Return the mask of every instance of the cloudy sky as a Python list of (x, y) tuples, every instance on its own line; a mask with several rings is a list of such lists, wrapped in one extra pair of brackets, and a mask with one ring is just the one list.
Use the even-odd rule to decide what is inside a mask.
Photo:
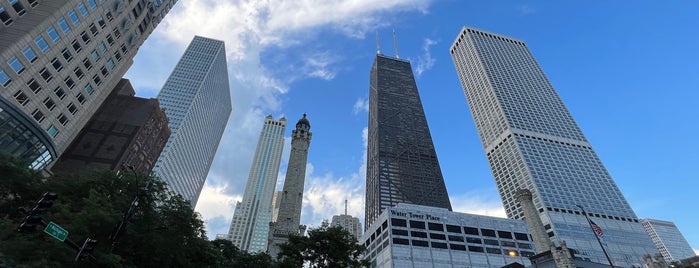
[[(699, 249), (699, 217), (697, 211), (699, 180), (699, 142), (693, 135), (698, 132), (699, 104), (699, 37), (697, 33), (699, 2), (637, 2), (631, 7), (621, 2), (475, 1), (441, 0), (264, 0), (257, 1), (181, 0), (141, 48), (127, 76), (142, 97), (155, 97), (194, 34), (226, 41), (233, 110), (196, 210), (202, 214), (210, 237), (227, 232), (236, 202), (241, 200), (264, 115), (286, 116), (292, 127), (303, 113), (308, 113), (314, 135), (309, 154), (302, 223), (312, 226), (343, 212), (345, 198), (349, 203), (349, 214), (363, 219), (368, 87), (370, 69), (377, 50), (377, 32), (382, 54), (395, 55), (392, 30), (396, 30), (400, 57), (411, 61), (452, 204), (456, 211), (504, 217), (504, 211), (448, 51), (450, 45), (462, 27), (466, 25), (524, 40), (531, 50), (640, 218), (656, 218), (675, 222), (695, 249)], [(288, 139), (277, 185), (281, 189), (290, 145)]]

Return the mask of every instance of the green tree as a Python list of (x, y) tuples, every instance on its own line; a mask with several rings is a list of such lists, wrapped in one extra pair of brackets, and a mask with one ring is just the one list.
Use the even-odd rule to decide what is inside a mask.
[[(201, 216), (194, 212), (187, 201), (180, 196), (167, 191), (164, 183), (156, 178), (129, 173), (116, 174), (109, 172), (43, 178), (40, 174), (28, 169), (26, 164), (11, 158), (0, 157), (0, 243), (0, 263), (12, 267), (69, 267), (73, 266), (96, 267), (227, 267), (221, 260), (223, 256), (216, 244), (208, 241)], [(26, 215), (17, 212), (18, 206), (30, 209), (45, 190), (57, 193), (58, 198), (51, 209), (42, 215), (44, 222), (53, 221), (69, 231), (69, 239), (80, 245), (87, 236), (99, 241), (93, 253), (97, 262), (85, 260), (73, 263), (77, 251), (43, 233), (39, 227), (36, 232), (25, 234), (16, 231), (18, 225)], [(140, 194), (138, 206), (113, 250), (109, 237), (138, 193)], [(149, 181), (154, 185), (149, 194), (142, 190)]]
[(364, 252), (365, 248), (363, 245), (359, 244), (354, 236), (340, 227), (330, 227), (326, 220), (320, 227), (312, 229), (308, 231), (308, 236), (294, 236), (290, 237), (288, 243), (281, 245), (280, 261), (279, 265), (282, 267), (301, 267), (303, 263), (307, 263), (312, 267), (322, 268), (327, 267), (369, 267), (369, 262), (364, 259), (360, 259), (360, 255)]

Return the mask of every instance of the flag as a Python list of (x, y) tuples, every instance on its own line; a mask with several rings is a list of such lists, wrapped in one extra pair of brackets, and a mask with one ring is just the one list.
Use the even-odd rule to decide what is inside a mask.
[(590, 222), (590, 224), (595, 234), (601, 238), (604, 238), (604, 233), (601, 227), (599, 226), (591, 220), (589, 220)]

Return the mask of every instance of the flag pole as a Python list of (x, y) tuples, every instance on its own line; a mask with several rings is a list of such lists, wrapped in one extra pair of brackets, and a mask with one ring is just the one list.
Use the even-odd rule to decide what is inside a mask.
[(586, 219), (590, 227), (593, 234), (597, 240), (611, 267), (614, 267), (613, 263), (605, 248), (601, 242), (601, 241), (599, 237), (592, 226), (592, 224), (586, 212), (582, 206), (580, 205), (575, 205), (578, 207), (582, 210), (582, 212)]

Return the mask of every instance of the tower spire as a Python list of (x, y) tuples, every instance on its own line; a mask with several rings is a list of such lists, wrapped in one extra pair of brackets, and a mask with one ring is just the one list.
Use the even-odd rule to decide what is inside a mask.
[(346, 198), (345, 201), (345, 213), (343, 214), (347, 215), (347, 210), (348, 204), (347, 206), (348, 203)]
[(380, 42), (378, 32), (378, 30), (376, 30), (376, 38), (377, 50), (377, 54), (381, 54), (380, 49)]
[(399, 58), (399, 53), (397, 44), (397, 40), (396, 36), (395, 27), (393, 30), (393, 37), (395, 53), (396, 58)]

